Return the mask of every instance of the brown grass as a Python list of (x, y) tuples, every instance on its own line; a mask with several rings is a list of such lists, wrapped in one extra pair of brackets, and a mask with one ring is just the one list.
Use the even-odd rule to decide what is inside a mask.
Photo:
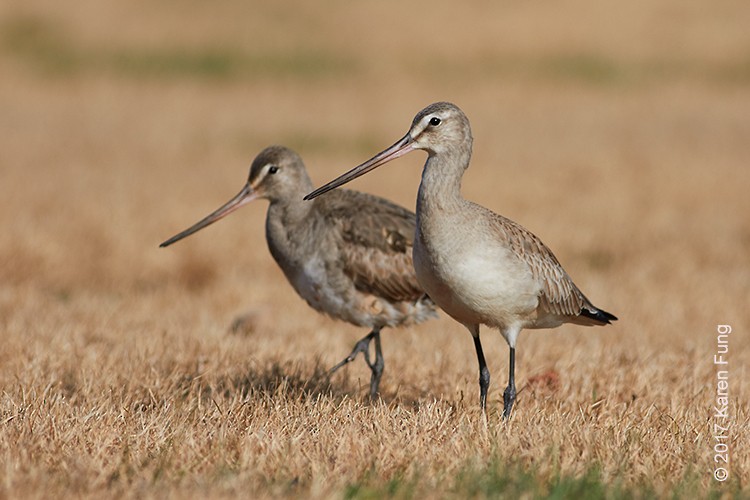
[[(747, 380), (750, 280), (750, 9), (740, 0), (710, 4), (663, 0), (656, 2), (483, 3), (472, 7), (349, 2), (253, 5), (242, 2), (9, 3), (0, 7), (0, 381), (0, 497), (129, 496), (149, 497), (386, 495), (429, 497), (491, 495), (493, 489), (471, 489), (495, 470), (531, 475), (542, 485), (561, 477), (584, 478), (595, 467), (602, 483), (653, 492), (723, 493), (713, 480), (716, 325), (730, 323), (731, 490), (748, 485), (750, 394)], [(261, 202), (173, 248), (158, 250), (157, 243), (216, 208), (239, 189), (253, 155), (269, 143), (287, 144), (304, 156), (316, 184), (326, 181), (402, 136), (416, 110), (439, 98), (457, 102), (471, 118), (475, 137), (474, 164), (464, 180), (464, 195), (524, 224), (550, 245), (589, 298), (622, 319), (606, 330), (571, 327), (522, 334), (519, 345), (517, 410), (507, 425), (498, 416), (507, 369), (507, 349), (499, 334), (483, 333), (493, 379), (489, 423), (483, 426), (477, 407), (476, 363), (468, 334), (448, 318), (384, 335), (386, 363), (382, 403), (366, 403), (368, 371), (361, 361), (328, 380), (323, 370), (343, 357), (364, 331), (317, 315), (295, 296), (266, 250), (262, 229), (265, 207)], [(413, 207), (422, 158), (414, 154), (357, 182), (354, 186)]]

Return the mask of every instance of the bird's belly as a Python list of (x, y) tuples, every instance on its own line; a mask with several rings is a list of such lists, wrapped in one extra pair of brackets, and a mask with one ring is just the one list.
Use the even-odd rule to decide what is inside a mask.
[(290, 283), (298, 294), (315, 310), (335, 316), (339, 316), (339, 311), (345, 307), (345, 297), (337, 291), (327, 272), (325, 262), (319, 258), (312, 258), (301, 264), (293, 267), (289, 272), (285, 272)]
[(315, 258), (296, 266), (286, 275), (295, 290), (313, 309), (333, 317), (358, 326), (365, 326), (371, 328), (387, 326), (396, 326), (421, 322), (435, 315), (430, 305), (419, 302), (392, 303), (382, 298), (357, 290), (350, 278), (342, 271), (334, 266), (327, 265), (323, 259)]
[(502, 329), (512, 324), (519, 323), (536, 309), (540, 287), (533, 278), (526, 264), (516, 259), (503, 247), (493, 245), (489, 242), (460, 240), (453, 239), (438, 246), (426, 244), (417, 237), (414, 249), (414, 264), (418, 280), (428, 294), (446, 313), (465, 325), (484, 324)]

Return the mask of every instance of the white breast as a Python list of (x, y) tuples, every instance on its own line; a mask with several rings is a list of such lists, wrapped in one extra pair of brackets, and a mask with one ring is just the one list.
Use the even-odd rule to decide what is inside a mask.
[[(414, 249), (414, 263), (418, 279), (433, 300), (450, 315), (464, 324), (485, 324), (502, 329), (511, 324), (517, 323), (536, 309), (541, 286), (534, 279), (527, 265), (512, 254), (510, 250), (482, 231), (467, 237), (461, 237), (461, 231), (455, 231), (455, 226), (442, 224), (437, 228), (431, 228), (430, 238), (426, 244), (419, 230)], [(451, 226), (451, 231), (439, 230)]]

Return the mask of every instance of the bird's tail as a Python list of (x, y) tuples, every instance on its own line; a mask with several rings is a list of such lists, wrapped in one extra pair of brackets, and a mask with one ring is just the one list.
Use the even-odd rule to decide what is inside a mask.
[(585, 306), (581, 309), (579, 317), (582, 319), (581, 324), (592, 325), (605, 325), (617, 320), (618, 318), (614, 315), (608, 312), (592, 306)]

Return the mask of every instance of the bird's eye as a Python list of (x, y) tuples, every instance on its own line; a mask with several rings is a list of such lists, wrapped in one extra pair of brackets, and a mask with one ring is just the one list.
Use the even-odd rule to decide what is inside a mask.
[(437, 117), (432, 117), (429, 122), (430, 125), (433, 126), (437, 126), (441, 123), (441, 119)]
[(276, 174), (278, 171), (278, 167), (274, 165), (272, 165), (268, 170), (269, 174)]

